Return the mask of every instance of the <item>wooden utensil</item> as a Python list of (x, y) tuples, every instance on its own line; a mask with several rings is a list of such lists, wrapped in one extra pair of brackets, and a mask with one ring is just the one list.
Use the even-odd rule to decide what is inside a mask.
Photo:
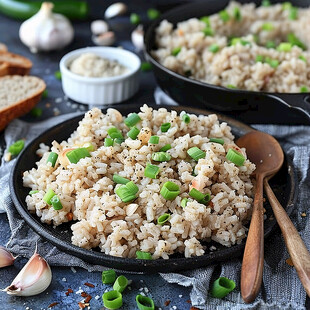
[(284, 156), (281, 147), (275, 138), (265, 133), (257, 131), (253, 131), (239, 138), (236, 143), (240, 147), (245, 147), (249, 159), (256, 164), (256, 169), (254, 173), (256, 180), (255, 194), (251, 221), (244, 252), (241, 273), (241, 294), (244, 301), (248, 303), (252, 302), (256, 297), (260, 288), (262, 280), (264, 255), (264, 225), (263, 194), (263, 178), (276, 174), (282, 166), (284, 160)]
[(264, 183), (264, 188), (270, 203), (272, 207), (273, 211), (283, 235), (285, 243), (295, 268), (300, 279), (305, 289), (308, 296), (310, 297), (310, 254), (300, 236), (298, 232), (285, 211), (271, 189), (268, 182), (268, 178), (265, 178)]

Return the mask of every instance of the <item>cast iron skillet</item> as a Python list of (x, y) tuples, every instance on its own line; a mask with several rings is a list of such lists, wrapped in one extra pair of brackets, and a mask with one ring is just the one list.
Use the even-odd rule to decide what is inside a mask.
[[(296, 93), (292, 94), (278, 93), (270, 93), (228, 89), (224, 87), (209, 84), (183, 76), (168, 69), (155, 60), (151, 55), (151, 50), (156, 49), (155, 38), (155, 30), (161, 21), (166, 19), (175, 25), (179, 22), (184, 21), (193, 17), (198, 17), (214, 14), (228, 6), (229, 0), (209, 0), (207, 1), (192, 2), (189, 4), (183, 5), (165, 13), (157, 20), (149, 26), (145, 36), (145, 55), (148, 61), (152, 63), (153, 71), (158, 83), (163, 90), (176, 101), (180, 104), (211, 109), (217, 111), (221, 111), (240, 118), (240, 113), (246, 115), (241, 119), (249, 123), (285, 123), (289, 124), (296, 123), (310, 124), (310, 93)], [(306, 7), (310, 6), (310, 0), (292, 0), (291, 3), (298, 7)], [(261, 0), (238, 0), (242, 3), (253, 2), (260, 6)], [(273, 2), (283, 2), (281, 1), (270, 1)]]
[[(39, 158), (35, 155), (40, 143), (44, 142), (45, 144), (50, 145), (53, 140), (61, 141), (68, 138), (73, 131), (77, 128), (79, 122), (83, 117), (82, 113), (81, 115), (68, 120), (59, 125), (55, 126), (41, 134), (38, 138), (34, 139), (24, 150), (17, 159), (10, 178), (10, 183), (11, 195), (16, 208), (20, 215), (29, 225), (34, 230), (40, 235), (55, 245), (60, 249), (94, 264), (100, 264), (110, 267), (126, 270), (140, 272), (169, 272), (196, 268), (205, 266), (211, 263), (227, 260), (241, 255), (244, 247), (244, 243), (228, 248), (215, 243), (208, 243), (206, 254), (204, 256), (189, 258), (185, 259), (183, 255), (177, 254), (167, 260), (140, 260), (114, 257), (101, 253), (98, 249), (92, 250), (83, 249), (71, 244), (71, 233), (70, 224), (63, 224), (54, 229), (52, 225), (43, 224), (35, 214), (30, 214), (25, 203), (25, 198), (30, 189), (23, 187), (22, 178), (22, 173), (34, 167)], [(297, 196), (294, 170), (291, 162), (286, 161), (283, 167), (271, 183), (272, 187), (275, 191), (278, 198), (288, 213), (290, 214)], [(254, 129), (244, 124), (227, 117), (219, 115), (220, 120), (228, 123), (231, 127), (234, 135), (238, 137)], [(271, 208), (266, 205), (268, 219), (265, 222), (265, 237), (267, 237), (275, 227), (275, 220), (270, 220)], [(131, 112), (138, 112), (138, 107), (135, 105), (125, 105), (115, 106), (124, 116)], [(179, 113), (184, 110), (190, 113), (209, 115), (208, 111), (184, 107), (172, 107)], [(218, 249), (215, 253), (208, 250), (211, 245), (215, 245)], [(165, 107), (169, 110), (172, 108)]]

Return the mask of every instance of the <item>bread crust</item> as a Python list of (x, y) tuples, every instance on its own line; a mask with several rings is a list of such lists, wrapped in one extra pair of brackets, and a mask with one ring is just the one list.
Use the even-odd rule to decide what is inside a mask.
[[(28, 75), (32, 67), (32, 62), (27, 58), (20, 55), (0, 50), (0, 76), (11, 75)], [(1, 56), (2, 57), (8, 58), (5, 60), (1, 60)], [(14, 60), (19, 60), (19, 62), (14, 62)]]

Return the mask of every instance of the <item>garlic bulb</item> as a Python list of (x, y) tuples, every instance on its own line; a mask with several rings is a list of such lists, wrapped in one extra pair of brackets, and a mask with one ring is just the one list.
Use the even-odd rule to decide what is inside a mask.
[(136, 47), (137, 51), (139, 51), (143, 50), (144, 46), (144, 34), (143, 27), (144, 26), (140, 25), (132, 32), (131, 37), (131, 39), (134, 46)]
[(49, 51), (61, 49), (68, 45), (73, 39), (74, 35), (74, 30), (69, 20), (64, 16), (60, 14), (56, 14), (52, 12), (53, 4), (48, 2), (43, 2), (41, 8), (38, 13), (33, 16), (29, 19), (22, 23), (19, 31), (19, 35), (21, 40), (24, 44), (30, 48), (31, 52), (35, 53), (39, 51)]
[(104, 16), (107, 19), (109, 19), (126, 13), (127, 9), (127, 5), (121, 2), (117, 2), (109, 6), (106, 10)]
[(44, 291), (50, 284), (52, 279), (52, 275), (51, 270), (47, 262), (36, 252), (35, 252), (28, 262), (22, 269), (10, 285), (2, 291), (6, 291), (9, 295), (25, 296), (31, 296), (36, 295)]
[(91, 23), (91, 32), (95, 35), (99, 35), (108, 31), (109, 29), (109, 27), (107, 23), (103, 20), (96, 20)]
[(97, 45), (104, 46), (108, 46), (112, 45), (115, 41), (115, 33), (111, 31), (109, 31), (104, 33), (103, 33), (97, 36), (93, 35), (92, 38), (93, 42)]
[(0, 268), (8, 266), (13, 265), (15, 258), (7, 249), (1, 246), (0, 247)]

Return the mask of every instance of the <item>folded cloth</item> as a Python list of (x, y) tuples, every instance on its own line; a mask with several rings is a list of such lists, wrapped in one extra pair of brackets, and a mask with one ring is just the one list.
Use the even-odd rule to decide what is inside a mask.
[[(226, 263), (217, 264), (204, 268), (177, 273), (160, 274), (168, 283), (175, 283), (185, 286), (192, 286), (191, 297), (192, 305), (200, 309), (283, 309), (305, 309), (306, 294), (297, 276), (295, 269), (287, 265), (285, 261), (288, 257), (282, 237), (279, 233), (269, 238), (265, 246), (265, 258), (263, 284), (260, 293), (255, 302), (249, 305), (245, 305), (240, 295), (240, 280), (241, 260), (236, 259)], [(60, 251), (50, 243), (44, 240), (31, 230), (14, 208), (11, 198), (8, 183), (9, 175), (15, 160), (7, 163), (2, 159), (2, 164), (0, 168), (0, 209), (7, 214), (12, 233), (7, 246), (9, 250), (27, 257), (31, 256), (36, 244), (41, 255), (45, 257), (51, 265), (72, 266), (82, 267), (91, 271), (103, 270), (102, 266), (88, 264), (80, 259)], [(301, 218), (301, 213), (307, 213), (307, 202), (310, 198), (310, 170), (309, 165), (310, 143), (310, 127), (300, 126), (290, 126), (256, 125), (256, 129), (270, 133), (278, 139), (287, 155), (291, 158), (298, 173), (299, 194), (296, 208), (291, 217), (306, 244), (310, 249), (310, 226), (309, 215)], [(7, 128), (5, 132), (5, 139), (7, 146), (19, 139), (24, 138), (29, 142), (43, 131), (56, 124), (76, 115), (76, 113), (58, 116), (43, 122), (32, 124), (15, 119)], [(222, 300), (209, 297), (208, 290), (213, 280), (220, 276), (225, 276), (235, 281), (237, 285), (235, 290)], [(158, 89), (155, 93), (156, 103), (171, 103), (171, 99)]]

